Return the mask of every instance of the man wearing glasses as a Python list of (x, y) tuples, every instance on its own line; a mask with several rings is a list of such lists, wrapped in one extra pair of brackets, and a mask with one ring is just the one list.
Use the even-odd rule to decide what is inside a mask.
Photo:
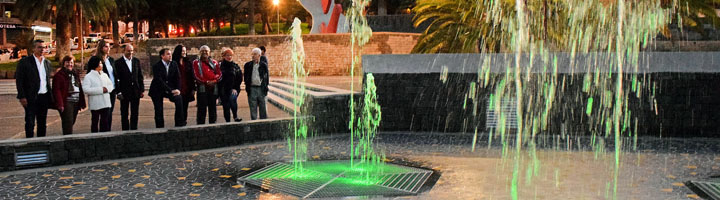
[(46, 134), (46, 122), (48, 109), (48, 105), (52, 104), (52, 91), (50, 82), (51, 72), (51, 65), (49, 60), (45, 59), (44, 55), (44, 51), (47, 47), (42, 40), (36, 40), (32, 43), (34, 44), (33, 54), (22, 59), (18, 62), (15, 76), (16, 78), (16, 85), (18, 93), (17, 97), (25, 111), (25, 133), (27, 138), (34, 137), (35, 122), (37, 122), (37, 137), (44, 137)]

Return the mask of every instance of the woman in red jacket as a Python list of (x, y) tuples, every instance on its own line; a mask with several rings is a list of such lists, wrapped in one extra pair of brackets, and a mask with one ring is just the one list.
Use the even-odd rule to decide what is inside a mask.
[(62, 67), (55, 75), (52, 82), (53, 94), (55, 98), (56, 106), (60, 114), (62, 123), (63, 135), (68, 135), (73, 133), (73, 126), (76, 120), (79, 110), (84, 109), (86, 106), (80, 78), (77, 73), (73, 70), (74, 64), (74, 58), (70, 56), (66, 56), (61, 60)]

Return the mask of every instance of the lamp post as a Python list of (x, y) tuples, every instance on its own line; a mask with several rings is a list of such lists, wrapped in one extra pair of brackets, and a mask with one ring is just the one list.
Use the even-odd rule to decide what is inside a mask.
[(277, 27), (278, 25), (277, 31), (279, 35), (280, 33), (280, 26), (279, 19), (280, 21), (279, 12), (279, 0), (273, 0), (273, 3), (276, 8), (277, 12), (277, 20), (278, 18), (277, 22), (278, 24)]

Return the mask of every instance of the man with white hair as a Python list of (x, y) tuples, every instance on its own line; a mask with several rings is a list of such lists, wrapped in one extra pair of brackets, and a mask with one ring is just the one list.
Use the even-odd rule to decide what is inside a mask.
[(260, 114), (260, 119), (267, 119), (266, 98), (268, 92), (269, 76), (267, 63), (260, 61), (262, 51), (258, 48), (254, 48), (252, 51), (252, 60), (244, 64), (244, 79), (248, 96), (249, 108), (250, 106), (251, 119), (254, 120), (258, 118), (258, 110)]
[(193, 61), (192, 66), (197, 85), (197, 124), (205, 124), (205, 116), (208, 112), (208, 120), (209, 124), (214, 124), (217, 118), (216, 107), (216, 101), (218, 97), (218, 87), (216, 87), (217, 83), (221, 80), (222, 74), (221, 69), (217, 62), (210, 57), (210, 48), (206, 45), (200, 46), (200, 58)]

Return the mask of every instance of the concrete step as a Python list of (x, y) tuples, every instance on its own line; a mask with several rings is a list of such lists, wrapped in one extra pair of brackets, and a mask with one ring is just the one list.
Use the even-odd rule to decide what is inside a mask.
[[(305, 85), (306, 89), (312, 92), (323, 93), (351, 93), (349, 92), (351, 91), (342, 89), (326, 86), (309, 83), (303, 82), (299, 82), (300, 85)], [(284, 84), (290, 86), (292, 89), (293, 81), (294, 80), (287, 79), (274, 79), (270, 81), (280, 84)]]
[(285, 100), (285, 99), (274, 94), (269, 92), (267, 96), (268, 98), (268, 102), (289, 113), (295, 112), (294, 111), (294, 107), (292, 102)]
[(288, 91), (278, 88), (274, 86), (271, 85), (267, 88), (269, 89), (269, 93), (272, 93), (281, 98), (282, 98), (287, 101), (292, 102), (296, 97), (296, 96)]
[[(300, 83), (300, 85), (305, 85), (305, 92), (307, 95), (314, 96), (323, 96), (339, 94), (339, 93), (318, 88), (315, 87), (307, 84)], [(294, 88), (293, 87), (292, 82), (274, 81), (270, 83), (270, 85), (278, 88), (290, 93), (296, 89)]]

